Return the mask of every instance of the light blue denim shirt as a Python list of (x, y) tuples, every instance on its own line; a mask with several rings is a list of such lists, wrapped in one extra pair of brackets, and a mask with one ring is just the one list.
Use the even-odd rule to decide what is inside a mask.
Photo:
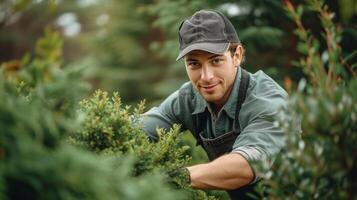
[[(255, 174), (262, 172), (258, 169), (261, 164), (270, 167), (272, 162), (284, 144), (284, 135), (281, 129), (273, 122), (281, 107), (287, 106), (287, 93), (278, 84), (262, 71), (259, 71), (254, 74), (249, 73), (250, 81), (245, 101), (240, 111), (239, 120), (241, 128), (241, 132), (234, 143), (232, 152), (240, 153), (250, 164)], [(206, 130), (204, 138), (214, 138), (233, 130), (236, 109), (238, 90), (241, 78), (241, 68), (239, 68), (230, 97), (221, 110), (217, 115), (213, 113), (211, 107), (203, 98), (192, 86), (190, 82), (184, 83), (179, 90), (174, 92), (161, 103), (158, 107), (154, 107), (144, 114), (142, 119), (144, 132), (145, 130), (153, 140), (157, 139), (156, 128), (163, 128), (168, 130), (173, 124), (181, 124), (182, 131), (189, 130), (193, 133), (193, 127), (192, 115), (204, 112), (207, 108), (210, 114), (207, 118), (205, 125)]]

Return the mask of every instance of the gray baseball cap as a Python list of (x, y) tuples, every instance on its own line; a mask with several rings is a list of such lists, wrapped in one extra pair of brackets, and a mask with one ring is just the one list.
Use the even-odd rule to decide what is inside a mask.
[(195, 13), (188, 19), (184, 20), (179, 28), (179, 36), (180, 52), (176, 60), (178, 60), (185, 56), (188, 53), (194, 50), (201, 50), (216, 54), (221, 54), (225, 53), (228, 49), (230, 43), (235, 42), (240, 42), (238, 36), (234, 27), (230, 21), (221, 13), (217, 11), (213, 10), (200, 10)]

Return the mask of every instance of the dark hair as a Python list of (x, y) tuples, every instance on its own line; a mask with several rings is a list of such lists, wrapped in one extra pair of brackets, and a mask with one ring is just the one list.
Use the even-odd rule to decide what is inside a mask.
[(243, 57), (241, 62), (242, 64), (245, 60), (245, 50), (243, 46), (240, 42), (236, 42), (234, 43), (230, 43), (230, 45), (228, 49), (230, 52), (232, 57), (233, 57), (237, 47), (240, 45), (241, 45), (243, 50), (243, 54), (242, 57)]

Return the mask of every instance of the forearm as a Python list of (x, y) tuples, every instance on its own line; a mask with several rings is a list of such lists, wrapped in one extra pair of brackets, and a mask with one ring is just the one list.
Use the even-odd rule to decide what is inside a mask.
[(228, 190), (235, 189), (248, 184), (253, 180), (254, 174), (247, 160), (243, 156), (238, 153), (232, 153), (222, 156), (211, 162), (203, 164), (195, 165), (188, 168), (191, 178), (191, 187), (198, 189), (223, 189)]

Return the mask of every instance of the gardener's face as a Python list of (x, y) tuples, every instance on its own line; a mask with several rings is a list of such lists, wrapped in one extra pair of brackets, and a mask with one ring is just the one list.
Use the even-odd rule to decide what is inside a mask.
[(185, 56), (185, 63), (188, 76), (194, 87), (203, 97), (206, 101), (214, 104), (217, 108), (221, 108), (225, 103), (227, 101), (232, 89), (238, 67), (242, 59), (242, 54), (243, 50), (241, 46), (238, 46), (233, 56), (231, 55), (230, 50), (221, 55), (214, 54), (207, 52), (198, 50), (192, 51)]

